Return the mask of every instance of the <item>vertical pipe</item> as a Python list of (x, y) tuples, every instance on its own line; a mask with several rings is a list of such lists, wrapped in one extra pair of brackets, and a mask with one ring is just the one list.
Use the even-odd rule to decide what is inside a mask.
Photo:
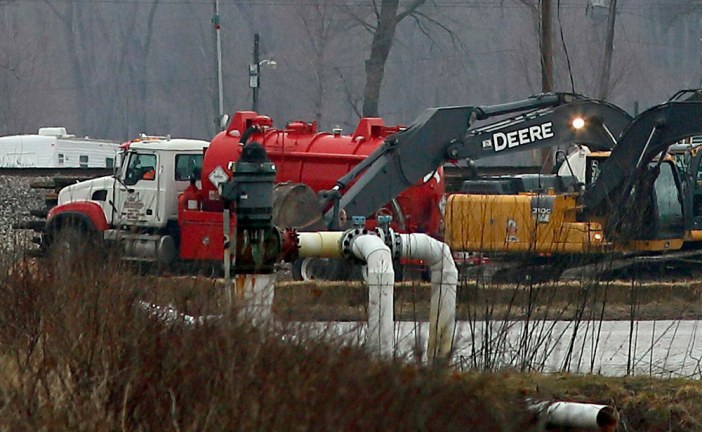
[(374, 235), (362, 235), (353, 239), (351, 246), (352, 253), (358, 258), (366, 261), (364, 268), (364, 278), (368, 286), (369, 292), (368, 321), (368, 346), (371, 352), (376, 352), (383, 356), (392, 356), (394, 349), (393, 327), (394, 319), (394, 272), (391, 253), (389, 247), (378, 237)]
[(277, 277), (275, 273), (269, 274), (242, 274), (236, 275), (236, 282), (238, 293), (242, 295), (241, 302), (242, 308), (239, 316), (243, 319), (252, 322), (253, 325), (259, 325), (264, 324), (270, 320), (272, 315), (272, 308), (274, 297), (275, 284)]
[(224, 256), (223, 260), (224, 274), (224, 284), (227, 302), (228, 302), (227, 306), (230, 310), (233, 306), (232, 293), (232, 282), (230, 270), (231, 270), (231, 250), (230, 239), (231, 237), (230, 212), (228, 203), (225, 203), (225, 207), (223, 211), (223, 226), (224, 248)]
[(450, 358), (453, 348), (453, 339), (455, 331), (456, 301), (456, 289), (458, 281), (458, 272), (452, 257), (450, 249), (445, 243), (436, 240), (425, 234), (400, 234), (402, 245), (401, 257), (406, 258), (420, 259), (430, 266), (432, 289), (430, 308), (429, 329), (429, 336), (427, 352), (429, 361), (434, 362), (444, 361)]

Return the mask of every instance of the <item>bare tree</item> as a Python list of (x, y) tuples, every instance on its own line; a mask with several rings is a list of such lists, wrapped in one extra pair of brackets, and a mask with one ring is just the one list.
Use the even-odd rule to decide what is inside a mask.
[(411, 16), (420, 17), (422, 15), (419, 9), (425, 4), (427, 0), (413, 0), (400, 11), (400, 0), (381, 0), (379, 3), (373, 0), (371, 16), (367, 17), (355, 12), (350, 15), (367, 30), (372, 34), (371, 50), (369, 57), (365, 62), (366, 82), (365, 82), (362, 113), (364, 117), (377, 117), (381, 85), (384, 77), (385, 66), (393, 44), (397, 25), (404, 19)]
[(24, 30), (28, 28), (41, 28), (44, 24), (44, 17), (38, 16), (31, 22), (37, 26), (26, 26), (20, 19), (25, 10), (19, 2), (13, 1), (0, 1), (0, 134), (10, 134), (35, 131), (35, 127), (42, 114), (39, 109), (32, 109), (33, 102), (43, 97), (37, 89), (37, 81), (47, 79), (39, 65), (44, 57), (41, 53), (42, 41), (44, 36), (35, 32)]
[(610, 89), (610, 80), (612, 59), (614, 42), (615, 24), (616, 20), (617, 0), (610, 0), (607, 23), (607, 31), (603, 55), (598, 84), (597, 97), (600, 99), (605, 99), (608, 97)]
[[(371, 0), (370, 13), (359, 13), (359, 9), (346, 8), (352, 18), (372, 35), (372, 39), (369, 57), (365, 62), (365, 72), (366, 76), (363, 95), (363, 103), (362, 114), (366, 117), (378, 117), (379, 109), (380, 92), (385, 73), (385, 69), (396, 35), (397, 26), (407, 18), (413, 20), (419, 31), (424, 35), (431, 38), (430, 27), (437, 28), (449, 36), (454, 46), (460, 45), (459, 39), (446, 23), (432, 17), (426, 10), (426, 0), (408, 0), (406, 4), (401, 4), (401, 0)], [(368, 11), (368, 7), (363, 7), (360, 11)]]
[(119, 27), (123, 30), (118, 39), (122, 44), (117, 70), (132, 90), (125, 93), (137, 103), (131, 104), (129, 119), (125, 125), (125, 132), (130, 136), (136, 133), (145, 132), (149, 126), (147, 104), (138, 102), (145, 100), (148, 96), (148, 67), (155, 26), (154, 22), (159, 1), (155, 0), (147, 5), (148, 9), (143, 22), (139, 22), (141, 4), (132, 4), (125, 25)]
[(517, 2), (526, 6), (530, 9), (534, 22), (535, 30), (539, 36), (539, 50), (540, 54), (542, 91), (547, 92), (553, 91), (554, 84), (553, 69), (553, 54), (552, 31), (552, 5), (551, 0), (517, 0)]
[(333, 0), (318, 0), (310, 3), (309, 7), (299, 9), (300, 18), (303, 23), (303, 28), (311, 47), (313, 56), (311, 60), (315, 83), (311, 97), (314, 105), (314, 116), (316, 121), (321, 124), (325, 110), (325, 101), (331, 81), (334, 77), (334, 68), (329, 65), (329, 50), (332, 45), (349, 27), (340, 16), (338, 7), (334, 4)]
[(108, 10), (112, 5), (72, 2), (60, 3), (45, 0), (46, 5), (60, 21), (66, 47), (66, 54), (70, 62), (81, 127), (86, 132), (92, 135), (119, 137), (133, 133), (133, 129), (140, 132), (146, 129), (147, 116), (144, 100), (147, 95), (147, 68), (154, 29), (154, 21), (158, 0), (149, 3), (147, 12), (142, 14), (142, 4), (118, 5), (114, 10)]

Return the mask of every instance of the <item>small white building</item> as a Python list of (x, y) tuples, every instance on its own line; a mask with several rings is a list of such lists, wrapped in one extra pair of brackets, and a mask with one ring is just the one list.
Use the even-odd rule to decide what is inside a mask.
[(0, 137), (0, 168), (110, 168), (114, 166), (121, 143), (87, 138), (80, 138), (67, 134), (66, 129), (62, 127), (40, 128), (37, 135), (17, 135)]

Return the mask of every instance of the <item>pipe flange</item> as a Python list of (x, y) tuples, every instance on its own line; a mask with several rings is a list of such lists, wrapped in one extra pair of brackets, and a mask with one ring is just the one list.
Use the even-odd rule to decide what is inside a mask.
[(386, 230), (376, 226), (375, 231), (376, 235), (381, 238), (386, 246), (390, 249), (393, 259), (397, 259), (401, 258), (401, 238), (391, 227)]
[(365, 264), (365, 262), (354, 255), (352, 251), (353, 240), (357, 237), (362, 235), (366, 235), (375, 232), (370, 232), (365, 228), (354, 228), (348, 230), (344, 232), (340, 240), (341, 250), (341, 254), (343, 258), (347, 261), (354, 263)]
[(392, 239), (393, 245), (391, 246), (390, 247), (393, 254), (393, 258), (398, 259), (402, 258), (402, 239), (400, 235), (392, 230), (391, 229)]
[(293, 262), (299, 258), (299, 237), (297, 231), (293, 228), (286, 228), (282, 230), (281, 237), (281, 250), (282, 260), (286, 262)]

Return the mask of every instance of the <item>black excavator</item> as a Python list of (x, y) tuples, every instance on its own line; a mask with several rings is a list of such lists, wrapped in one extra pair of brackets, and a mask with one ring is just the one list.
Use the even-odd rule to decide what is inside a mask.
[[(622, 256), (659, 255), (693, 246), (697, 235), (693, 218), (691, 183), (677, 168), (675, 159), (668, 154), (668, 148), (686, 138), (702, 134), (702, 104), (697, 89), (680, 92), (667, 102), (649, 109), (633, 119), (620, 109), (605, 102), (563, 93), (538, 95), (522, 101), (486, 107), (465, 106), (427, 109), (410, 127), (392, 136), (364, 161), (337, 182), (336, 187), (324, 195), (326, 219), (331, 227), (338, 226), (338, 215), (344, 210), (348, 216), (372, 214), (400, 192), (448, 161), (462, 159), (472, 160), (534, 149), (571, 145), (586, 146), (595, 152), (586, 165), (587, 179), (580, 178), (571, 170), (572, 175), (521, 175), (467, 181), (460, 192), (447, 197), (445, 213), (445, 240), (454, 251), (482, 252), (509, 257), (534, 257), (575, 256), (587, 259), (618, 254)], [(485, 120), (497, 118), (495, 122), (485, 124)]]

